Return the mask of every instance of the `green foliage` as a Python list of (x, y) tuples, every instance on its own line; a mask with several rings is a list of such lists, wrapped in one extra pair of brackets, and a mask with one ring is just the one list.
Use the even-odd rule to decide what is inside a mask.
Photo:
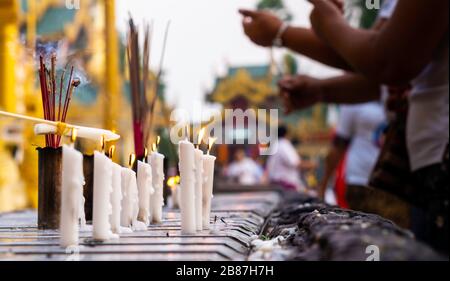
[(275, 10), (283, 9), (284, 7), (283, 1), (281, 0), (261, 0), (257, 5), (257, 9), (260, 10), (268, 9)]
[(292, 15), (289, 11), (285, 6), (283, 2), (283, 0), (260, 0), (260, 1), (257, 5), (257, 10), (268, 10), (274, 13), (279, 16), (282, 20), (287, 21), (293, 20), (292, 19)]

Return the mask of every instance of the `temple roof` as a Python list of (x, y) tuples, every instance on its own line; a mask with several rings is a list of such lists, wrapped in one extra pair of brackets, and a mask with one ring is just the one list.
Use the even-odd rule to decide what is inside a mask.
[(217, 77), (215, 83), (214, 89), (208, 97), (208, 100), (223, 104), (227, 104), (234, 99), (238, 97), (243, 97), (250, 102), (250, 105), (255, 106), (264, 102), (266, 98), (275, 94), (274, 88), (275, 80), (272, 74), (270, 65), (253, 65), (251, 66), (237, 66), (229, 67), (226, 75), (222, 77)]
[(228, 69), (228, 73), (227, 76), (233, 76), (240, 70), (245, 70), (254, 79), (259, 79), (266, 78), (270, 70), (270, 65), (255, 65), (251, 66), (241, 66), (231, 67)]

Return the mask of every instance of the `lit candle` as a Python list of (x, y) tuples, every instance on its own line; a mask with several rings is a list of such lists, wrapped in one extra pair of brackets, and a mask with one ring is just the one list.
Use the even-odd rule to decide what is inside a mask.
[(62, 149), (62, 177), (61, 204), (60, 227), (60, 247), (78, 246), (79, 232), (80, 202), (82, 202), (82, 195), (84, 182), (83, 165), (83, 155), (79, 152), (72, 148), (64, 145)]
[(148, 164), (142, 161), (138, 161), (137, 170), (137, 181), (139, 201), (139, 207), (138, 220), (149, 226), (150, 219), (149, 221), (150, 214), (150, 201), (151, 195), (154, 191), (152, 185), (152, 167)]
[(211, 137), (209, 140), (209, 146), (207, 155), (203, 155), (203, 193), (202, 200), (203, 220), (202, 218), (203, 224), (203, 229), (209, 229), (210, 225), (210, 220), (211, 204), (213, 187), (214, 173), (214, 166), (216, 157), (210, 155), (210, 151), (216, 139)]
[[(113, 233), (120, 234), (121, 232), (120, 222), (121, 210), (122, 191), (121, 190), (121, 177), (122, 167), (115, 163), (113, 163), (112, 180), (112, 189), (111, 198), (112, 212), (110, 217), (110, 221), (111, 227)], [(110, 147), (109, 157), (112, 158), (114, 154), (115, 145)]]
[(203, 169), (203, 152), (199, 148), (203, 138), (205, 132), (205, 128), (202, 128), (199, 133), (198, 136), (197, 148), (195, 150), (195, 203), (196, 223), (196, 227), (197, 231), (202, 231), (202, 201)]
[[(151, 164), (152, 169), (152, 173), (153, 187), (155, 192), (151, 196), (151, 214), (153, 223), (162, 223), (162, 209), (164, 205), (163, 191), (164, 179), (164, 155), (158, 153), (156, 144), (153, 144), (153, 150), (150, 156), (149, 160)], [(159, 144), (159, 136), (158, 138), (157, 144)]]
[(133, 214), (134, 204), (133, 200), (134, 196), (131, 195), (133, 188), (130, 187), (136, 183), (136, 177), (135, 172), (131, 169), (125, 168), (121, 168), (121, 177), (122, 179), (121, 184), (122, 188), (121, 217), (121, 226), (128, 228), (132, 227)]
[(195, 211), (195, 151), (194, 146), (190, 141), (185, 140), (179, 142), (179, 159), (180, 181), (180, 201), (181, 223), (181, 234), (193, 234), (196, 232)]
[(179, 186), (180, 176), (172, 176), (167, 180), (167, 184), (170, 188), (171, 189), (171, 193), (169, 197), (168, 196), (169, 207), (171, 207), (173, 209), (178, 209), (179, 207)]
[[(93, 239), (102, 241), (107, 240), (113, 237), (111, 230), (111, 226), (109, 221), (109, 217), (112, 212), (112, 208), (110, 202), (112, 190), (112, 185), (113, 167), (112, 162), (103, 152), (94, 151), (94, 171), (93, 194)], [(102, 137), (102, 147), (104, 150), (104, 140)]]

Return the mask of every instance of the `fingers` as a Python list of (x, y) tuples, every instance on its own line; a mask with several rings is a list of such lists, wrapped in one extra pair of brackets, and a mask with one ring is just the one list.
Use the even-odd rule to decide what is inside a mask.
[(253, 18), (257, 17), (259, 13), (255, 11), (244, 9), (238, 9), (239, 13), (245, 17), (248, 17)]

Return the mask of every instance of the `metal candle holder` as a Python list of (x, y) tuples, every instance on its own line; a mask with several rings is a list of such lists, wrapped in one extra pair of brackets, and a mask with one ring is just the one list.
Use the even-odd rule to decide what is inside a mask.
[(62, 164), (62, 148), (43, 147), (45, 148), (37, 148), (38, 154), (38, 229), (59, 229), (61, 201)]

